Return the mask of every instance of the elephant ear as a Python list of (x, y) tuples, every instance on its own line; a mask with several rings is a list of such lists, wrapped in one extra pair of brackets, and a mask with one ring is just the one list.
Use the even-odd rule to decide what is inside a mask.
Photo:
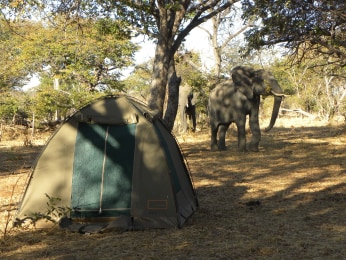
[(246, 99), (253, 99), (254, 95), (253, 88), (253, 79), (255, 76), (255, 70), (251, 68), (242, 66), (238, 66), (232, 69), (232, 79), (234, 83), (236, 88), (248, 98)]
[(271, 90), (272, 80), (274, 80), (276, 81), (272, 74), (269, 72), (265, 70), (261, 69), (261, 70), (256, 71), (253, 80), (253, 89), (254, 93), (259, 94), (257, 95), (262, 95), (266, 96), (270, 95)]

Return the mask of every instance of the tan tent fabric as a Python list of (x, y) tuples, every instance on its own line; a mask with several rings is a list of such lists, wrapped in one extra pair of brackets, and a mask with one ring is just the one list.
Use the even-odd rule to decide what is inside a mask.
[[(48, 226), (45, 220), (37, 220), (37, 215), (46, 216), (47, 212), (47, 196), (60, 199), (55, 206), (65, 208), (71, 208), (71, 213), (63, 218), (65, 226), (76, 227), (80, 231), (81, 227), (86, 228), (87, 224), (95, 222), (102, 223), (102, 228), (120, 228), (124, 230), (156, 228), (182, 227), (186, 221), (198, 208), (198, 201), (185, 160), (174, 137), (166, 128), (161, 120), (155, 118), (152, 112), (142, 103), (130, 97), (122, 95), (104, 97), (96, 100), (78, 111), (63, 124), (52, 137), (43, 150), (37, 160), (17, 214), (17, 224), (22, 223), (24, 219), (33, 219), (38, 227)], [(90, 197), (100, 196), (100, 205), (108, 204), (112, 206), (113, 201), (102, 201), (103, 197), (110, 198), (116, 203), (120, 203), (126, 196), (131, 198), (129, 211), (123, 208), (114, 207), (108, 212), (100, 206), (99, 215), (96, 207), (90, 211), (90, 216), (82, 210), (83, 206), (88, 211), (88, 203), (84, 202), (85, 206), (81, 205), (70, 205), (78, 202), (73, 192), (74, 186), (73, 182), (84, 186), (87, 192), (100, 188), (100, 194), (96, 193), (90, 194)], [(129, 147), (124, 147), (124, 140), (116, 140), (117, 135), (108, 137), (108, 128), (115, 133), (119, 130), (124, 131), (126, 124), (135, 129), (134, 143), (134, 151)], [(134, 152), (128, 157), (133, 159), (132, 172), (128, 172), (119, 159), (105, 152), (118, 149), (116, 146), (118, 142), (123, 143), (124, 153)], [(88, 153), (97, 160), (93, 166), (96, 170), (90, 172), (81, 172), (75, 175), (78, 168), (74, 163), (83, 163), (83, 157)], [(104, 184), (99, 181), (102, 175), (115, 181), (114, 194), (108, 189), (108, 194), (103, 194)], [(88, 142), (95, 145), (82, 154), (76, 154), (77, 135), (81, 136), (80, 142)], [(90, 131), (99, 131), (89, 134), (97, 137), (99, 141), (83, 139), (87, 137), (80, 134), (81, 124), (90, 125)], [(116, 190), (123, 192), (120, 186), (131, 180), (131, 194), (116, 195)], [(107, 160), (111, 166), (106, 169), (98, 166), (104, 164)], [(85, 176), (80, 183), (78, 178), (73, 176)], [(120, 176), (128, 176), (126, 180), (122, 181)], [(57, 222), (61, 221), (60, 217), (55, 218), (51, 216)], [(106, 137), (99, 136), (104, 131)], [(84, 174), (94, 174), (95, 178), (91, 176)], [(73, 216), (81, 214), (78, 218)], [(84, 200), (89, 197), (84, 195)], [(84, 163), (94, 163), (89, 161)]]

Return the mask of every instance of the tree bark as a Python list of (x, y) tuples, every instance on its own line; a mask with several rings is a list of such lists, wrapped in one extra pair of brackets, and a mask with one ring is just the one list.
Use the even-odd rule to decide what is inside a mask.
[(168, 78), (168, 73), (170, 61), (169, 47), (168, 47), (166, 42), (162, 39), (160, 39), (157, 44), (155, 53), (153, 69), (153, 78), (150, 93), (150, 97), (148, 103), (149, 108), (154, 111), (156, 116), (163, 119), (163, 110), (165, 97), (166, 89)]
[[(173, 1), (177, 3), (171, 6), (167, 4), (167, 1), (153, 1), (151, 6), (155, 12), (153, 14), (155, 18), (158, 32), (154, 34), (157, 38), (157, 42), (154, 60), (153, 74), (149, 100), (148, 101), (149, 108), (154, 112), (156, 117), (163, 118), (169, 128), (173, 128), (174, 121), (176, 114), (178, 102), (180, 79), (176, 74), (174, 66), (174, 55), (185, 38), (191, 30), (231, 6), (240, 0), (230, 0), (226, 1), (208, 1), (205, 3), (200, 3), (193, 6), (190, 1)], [(186, 11), (195, 15), (183, 30), (181, 27), (182, 23), (186, 16)], [(164, 115), (164, 108), (167, 86), (169, 84), (167, 107), (165, 118)], [(172, 71), (169, 71), (172, 61)]]
[(167, 106), (164, 117), (164, 121), (169, 130), (172, 131), (174, 126), (174, 123), (176, 116), (178, 108), (179, 96), (179, 88), (181, 81), (181, 77), (176, 75), (174, 60), (172, 59), (170, 64), (169, 71), (168, 91)]

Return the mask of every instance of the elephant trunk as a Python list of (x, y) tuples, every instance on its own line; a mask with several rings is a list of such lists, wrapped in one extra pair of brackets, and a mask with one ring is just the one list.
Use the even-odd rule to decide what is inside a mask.
[(274, 95), (274, 103), (271, 117), (270, 122), (268, 126), (264, 131), (266, 132), (270, 131), (273, 127), (276, 121), (279, 111), (282, 100), (284, 96), (283, 92), (276, 80), (272, 80), (271, 83), (272, 91), (271, 89), (271, 94)]

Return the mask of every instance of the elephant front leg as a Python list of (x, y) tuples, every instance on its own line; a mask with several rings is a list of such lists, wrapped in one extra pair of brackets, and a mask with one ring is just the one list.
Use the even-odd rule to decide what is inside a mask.
[(217, 126), (213, 126), (211, 123), (211, 149), (212, 151), (216, 151), (218, 149), (217, 140), (217, 136), (218, 128)]
[(191, 131), (195, 132), (196, 130), (196, 109), (194, 105), (192, 107), (192, 112), (191, 117), (193, 126), (193, 130)]
[(241, 152), (245, 152), (247, 151), (246, 146), (246, 133), (245, 129), (246, 117), (245, 115), (244, 118), (241, 119), (236, 122), (237, 126), (238, 134), (238, 150)]
[(187, 130), (187, 117), (185, 111), (185, 106), (180, 112), (181, 126), (181, 130), (179, 130), (183, 133), (185, 133)]

